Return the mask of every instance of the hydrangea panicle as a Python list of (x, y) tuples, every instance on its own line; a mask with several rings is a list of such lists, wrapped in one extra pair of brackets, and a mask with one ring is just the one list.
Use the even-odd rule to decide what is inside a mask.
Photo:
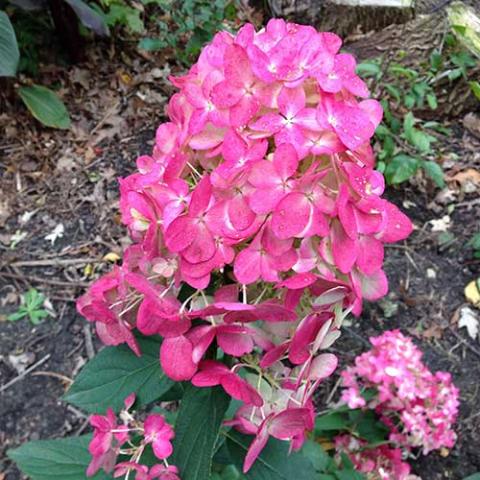
[[(383, 115), (380, 103), (370, 98), (366, 84), (356, 75), (354, 57), (340, 52), (342, 42), (338, 36), (274, 18), (258, 32), (248, 23), (235, 35), (220, 31), (203, 50), (198, 60), (184, 76), (170, 78), (177, 91), (167, 104), (168, 121), (158, 127), (153, 152), (137, 159), (137, 172), (120, 181), (120, 206), (122, 218), (134, 243), (125, 252), (123, 265), (95, 282), (78, 303), (78, 311), (94, 324), (102, 341), (110, 346), (127, 343), (137, 355), (141, 353), (134, 336), (135, 328), (144, 335), (161, 335), (160, 361), (165, 374), (176, 381), (190, 380), (198, 387), (220, 385), (230, 396), (244, 402), (230, 423), (256, 436), (243, 467), (247, 472), (270, 436), (291, 442), (292, 448), (299, 448), (313, 425), (313, 394), (318, 385), (336, 369), (337, 359), (326, 351), (340, 335), (340, 327), (347, 313), (360, 314), (363, 299), (374, 300), (386, 294), (389, 285), (382, 269), (384, 244), (406, 238), (412, 230), (411, 222), (398, 208), (381, 197), (385, 185), (381, 174), (375, 170), (370, 140)], [(169, 428), (154, 417), (142, 427), (160, 458), (168, 452)], [(135, 467), (137, 478), (155, 478), (156, 472)], [(222, 349), (228, 362), (212, 361), (211, 351)]]
[[(377, 337), (370, 338), (373, 348), (355, 359), (355, 365), (342, 372), (343, 384), (342, 400), (351, 408), (366, 407), (373, 409), (379, 414), (381, 419), (390, 429), (390, 441), (406, 449), (421, 448), (424, 454), (443, 447), (452, 448), (456, 440), (453, 428), (458, 412), (459, 400), (459, 391), (453, 384), (449, 373), (443, 372), (432, 373), (421, 360), (422, 353), (414, 344), (411, 338), (405, 336), (398, 330), (388, 331)], [(362, 395), (362, 391), (372, 389), (376, 394), (367, 402)]]

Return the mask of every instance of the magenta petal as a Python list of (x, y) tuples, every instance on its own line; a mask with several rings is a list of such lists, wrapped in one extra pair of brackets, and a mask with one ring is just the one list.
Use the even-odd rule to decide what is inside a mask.
[(246, 454), (243, 466), (243, 473), (247, 473), (260, 454), (263, 449), (266, 445), (269, 437), (269, 434), (265, 422), (260, 428), (255, 438), (251, 444)]
[(384, 248), (382, 242), (373, 237), (367, 236), (360, 236), (359, 241), (358, 255), (357, 258), (356, 263), (359, 269), (366, 275), (371, 275), (382, 267), (384, 258)]
[(221, 383), (222, 378), (230, 373), (230, 371), (227, 366), (217, 361), (211, 360), (207, 360), (200, 363), (200, 370), (192, 379), (192, 384), (199, 387), (208, 387), (218, 385)]
[(160, 350), (160, 361), (163, 369), (166, 375), (173, 380), (178, 381), (190, 380), (197, 370), (197, 365), (192, 361), (193, 346), (189, 339), (183, 336), (178, 337), (168, 338), (163, 340)]
[(311, 414), (310, 410), (307, 408), (289, 408), (276, 415), (270, 423), (268, 430), (271, 435), (276, 438), (282, 440), (288, 440), (295, 436), (303, 435), (309, 424), (309, 418)]
[(228, 203), (228, 213), (231, 223), (236, 230), (240, 231), (245, 230), (252, 224), (256, 217), (255, 213), (252, 211), (246, 201), (244, 196), (239, 194), (234, 196)]
[(245, 380), (233, 373), (230, 373), (221, 378), (221, 382), (222, 386), (228, 394), (234, 398), (243, 402), (249, 405), (253, 405), (259, 407), (263, 405), (263, 399), (253, 387)]
[(366, 112), (359, 108), (348, 106), (342, 103), (336, 103), (334, 113), (335, 123), (332, 124), (341, 141), (352, 151), (364, 143), (372, 137), (375, 129), (374, 125), (370, 121), (369, 116)]
[(192, 242), (186, 249), (182, 250), (182, 255), (190, 264), (196, 264), (209, 261), (213, 258), (217, 251), (215, 241), (210, 232), (205, 226), (206, 225), (199, 224), (195, 233), (195, 236)]
[(337, 357), (333, 354), (327, 353), (318, 355), (316, 358), (314, 358), (311, 364), (309, 374), (309, 378), (313, 380), (321, 380), (330, 376), (334, 372), (337, 367), (338, 363)]
[[(297, 169), (299, 161), (297, 153), (295, 149), (292, 145), (288, 144), (281, 144), (276, 148), (273, 159), (273, 164), (281, 179), (285, 180), (294, 175)], [(265, 172), (263, 175), (265, 176)]]
[(237, 333), (229, 332), (225, 329), (224, 330), (221, 325), (217, 334), (217, 339), (219, 347), (226, 353), (233, 356), (238, 357), (251, 352), (254, 346), (252, 338), (248, 332), (241, 332)]
[(168, 440), (163, 439), (158, 437), (152, 444), (152, 448), (154, 453), (157, 458), (161, 460), (169, 457), (173, 452), (173, 448), (172, 443)]
[(196, 236), (197, 228), (190, 217), (184, 215), (176, 218), (169, 226), (165, 234), (165, 239), (168, 249), (173, 252), (179, 252), (187, 248), (193, 241)]
[(381, 269), (369, 276), (364, 275), (359, 272), (352, 271), (352, 276), (357, 287), (360, 288), (362, 296), (366, 299), (372, 301), (377, 300), (387, 294), (388, 290), (388, 281), (384, 271)]
[(386, 226), (378, 237), (381, 241), (390, 243), (405, 239), (409, 236), (413, 229), (413, 226), (409, 218), (394, 205), (386, 201), (385, 208)]
[(234, 266), (234, 273), (237, 280), (241, 283), (246, 285), (255, 282), (260, 276), (260, 256), (259, 252), (251, 248), (248, 248), (243, 250), (236, 256)]
[(273, 113), (269, 113), (264, 115), (252, 124), (250, 124), (250, 129), (257, 131), (265, 132), (270, 134), (275, 133), (282, 129), (284, 125), (284, 119), (281, 115)]
[[(206, 326), (205, 331), (195, 344), (192, 354), (192, 358), (194, 362), (198, 364), (203, 357), (206, 352), (213, 341), (215, 337), (216, 331), (214, 327), (210, 327)], [(201, 329), (204, 327), (196, 327)]]
[(202, 179), (196, 186), (192, 194), (191, 201), (189, 205), (189, 217), (196, 217), (200, 215), (207, 210), (212, 194), (212, 186), (210, 181), (210, 177), (207, 175), (202, 178)]
[(275, 210), (272, 217), (272, 229), (275, 235), (280, 239), (285, 239), (297, 236), (307, 228), (312, 219), (313, 214), (313, 210), (312, 206), (305, 195), (299, 192), (295, 192), (287, 195), (280, 201)]
[(288, 343), (283, 343), (271, 349), (265, 353), (260, 362), (260, 368), (268, 368), (283, 357), (287, 350), (289, 345)]
[(307, 273), (302, 273), (296, 274), (289, 278), (278, 284), (277, 283), (277, 288), (281, 288), (284, 287), (288, 289), (303, 289), (315, 283), (318, 277), (315, 274), (306, 272)]
[(346, 233), (339, 221), (333, 221), (331, 227), (331, 241), (333, 258), (336, 265), (342, 273), (346, 273), (350, 272), (356, 260), (358, 247), (356, 241), (351, 239)]
[(230, 81), (226, 80), (217, 84), (213, 89), (211, 95), (212, 100), (215, 105), (220, 108), (229, 108), (235, 105), (241, 98), (243, 94), (241, 85), (235, 84)]

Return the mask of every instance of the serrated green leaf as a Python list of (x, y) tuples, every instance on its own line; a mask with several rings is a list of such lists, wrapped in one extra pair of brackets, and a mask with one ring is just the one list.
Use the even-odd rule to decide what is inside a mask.
[(385, 171), (385, 177), (389, 184), (398, 184), (403, 182), (407, 180), (413, 176), (417, 171), (421, 162), (416, 158), (414, 158), (404, 154), (399, 154), (393, 158), (387, 165)]
[(10, 314), (7, 316), (7, 320), (10, 321), (14, 322), (19, 320), (23, 318), (28, 315), (28, 312), (26, 310), (20, 309), (17, 312)]
[(429, 93), (426, 97), (428, 105), (429, 105), (430, 109), (434, 110), (437, 109), (438, 105), (438, 103), (436, 95), (433, 93)]
[(138, 357), (125, 345), (105, 348), (84, 366), (77, 378), (63, 398), (66, 401), (88, 412), (105, 412), (108, 407), (112, 407), (115, 411), (119, 411), (123, 406), (124, 399), (134, 391), (137, 396), (137, 403), (145, 405), (157, 399), (170, 390), (174, 382), (165, 375), (160, 366), (159, 359), (160, 342), (156, 337), (140, 338), (138, 342), (142, 352), (142, 356)]
[(181, 402), (175, 427), (176, 436), (173, 443), (174, 449), (172, 461), (180, 470), (180, 477), (184, 480), (208, 480), (211, 474), (212, 460), (215, 453), (215, 448), (220, 428), (231, 398), (220, 387), (210, 388), (199, 388), (189, 385), (186, 390)]
[(8, 16), (5, 12), (0, 11), (0, 77), (14, 77), (16, 74), (20, 56), (15, 32)]
[[(88, 449), (88, 445), (91, 437), (89, 434), (84, 436), (53, 440), (42, 440), (25, 443), (21, 447), (7, 451), (8, 456), (16, 463), (23, 473), (29, 476), (33, 480), (86, 480), (86, 470), (91, 459)], [(102, 471), (90, 478), (93, 480), (105, 480), (113, 478)]]
[(332, 462), (331, 458), (325, 451), (320, 444), (310, 440), (307, 440), (302, 447), (301, 451), (303, 455), (307, 457), (311, 462), (313, 466), (316, 471), (321, 473), (325, 472)]
[(424, 161), (422, 165), (428, 177), (432, 179), (439, 188), (443, 188), (445, 186), (444, 175), (443, 171), (440, 165), (433, 161)]
[(157, 38), (144, 38), (139, 41), (138, 48), (148, 51), (156, 51), (165, 48), (168, 44), (164, 40)]
[(63, 129), (69, 129), (71, 122), (67, 109), (55, 92), (43, 86), (34, 85), (32, 86), (26, 86), (22, 87), (18, 90), (21, 98), (34, 117), (43, 124), (49, 127)]
[(341, 430), (348, 426), (349, 422), (348, 416), (342, 412), (334, 412), (336, 411), (319, 416), (315, 419), (315, 431), (316, 435), (321, 435), (321, 432), (328, 431), (337, 430)]
[(479, 101), (480, 99), (480, 83), (477, 81), (472, 81), (468, 83), (472, 92)]
[[(315, 479), (317, 475), (313, 466), (310, 460), (300, 452), (296, 452), (289, 454), (289, 447), (287, 442), (282, 441), (271, 438), (251, 468), (244, 476), (249, 480), (311, 480)], [(227, 445), (235, 465), (241, 470), (244, 459), (253, 437), (242, 434), (234, 430), (227, 432)]]
[(378, 63), (373, 62), (369, 61), (365, 61), (358, 64), (356, 68), (356, 73), (361, 76), (366, 77), (372, 77), (380, 75), (382, 71)]

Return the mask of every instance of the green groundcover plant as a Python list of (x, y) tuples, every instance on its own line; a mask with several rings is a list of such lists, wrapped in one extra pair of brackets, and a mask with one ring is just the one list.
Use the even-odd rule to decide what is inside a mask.
[[(379, 369), (377, 377), (360, 362), (347, 375), (344, 404), (326, 416), (316, 417), (314, 397), (318, 387), (337, 369), (337, 357), (328, 350), (340, 336), (342, 322), (350, 312), (360, 316), (363, 299), (376, 300), (387, 294), (388, 284), (383, 269), (384, 244), (405, 239), (412, 230), (412, 223), (397, 207), (383, 198), (384, 178), (376, 169), (370, 141), (383, 116), (381, 107), (355, 72), (356, 63), (351, 55), (340, 53), (341, 41), (337, 35), (275, 19), (257, 33), (249, 23), (235, 35), (219, 32), (186, 75), (170, 79), (179, 90), (168, 104), (169, 121), (158, 127), (153, 153), (137, 158), (137, 171), (120, 182), (122, 219), (134, 241), (124, 252), (123, 264), (97, 280), (77, 302), (78, 312), (95, 325), (99, 338), (108, 346), (84, 367), (64, 399), (90, 414), (94, 434), (70, 439), (30, 442), (9, 454), (33, 480), (69, 479), (201, 480), (220, 479), (284, 480), (411, 479), (410, 469), (402, 459), (402, 446), (417, 448), (419, 435), (430, 440), (428, 449), (452, 446), (456, 438), (450, 428), (456, 414), (456, 403), (449, 404), (448, 416), (443, 409), (445, 392), (458, 395), (447, 375), (433, 376), (419, 363), (419, 354), (410, 346), (411, 359), (401, 357), (409, 343), (394, 331), (385, 343), (372, 339)], [(359, 457), (373, 447), (379, 460), (366, 469)], [(424, 390), (439, 401), (429, 404), (422, 395)], [(424, 381), (422, 392), (410, 383)], [(421, 412), (414, 408), (427, 403)]]

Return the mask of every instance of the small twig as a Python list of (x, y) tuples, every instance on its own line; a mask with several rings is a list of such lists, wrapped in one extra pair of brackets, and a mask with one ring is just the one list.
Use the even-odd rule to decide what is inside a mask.
[(464, 344), (467, 348), (478, 356), (480, 357), (480, 350), (479, 350), (471, 345), (471, 344), (460, 335), (450, 326), (449, 325), (449, 329), (458, 340)]
[(78, 436), (82, 434), (84, 430), (88, 427), (90, 420), (89, 418), (86, 418), (82, 424), (79, 428), (74, 434), (74, 436)]
[(328, 406), (331, 402), (342, 381), (342, 377), (339, 377), (337, 381), (329, 394), (326, 400), (325, 405), (327, 405)]
[(27, 369), (21, 374), (16, 377), (2, 386), (0, 388), (0, 393), (4, 392), (5, 391), (10, 387), (22, 379), (39, 366), (44, 363), (49, 359), (51, 355), (47, 353), (47, 355), (33, 365)]
[(4, 272), (0, 272), (0, 276), (13, 279), (24, 280), (37, 283), (58, 286), (79, 287), (84, 288), (88, 288), (91, 284), (84, 282), (79, 282), (75, 283), (63, 281), (55, 280), (51, 280), (43, 278), (32, 276), (13, 274)]
[(97, 258), (82, 258), (68, 259), (64, 259), (52, 258), (54, 259), (38, 260), (30, 260), (13, 262), (6, 265), (17, 267), (28, 267), (51, 266), (63, 266), (80, 264), (91, 263), (101, 263), (104, 261)]
[(96, 126), (92, 129), (90, 133), (90, 137), (94, 137), (93, 136), (106, 122), (119, 106), (120, 104), (120, 100), (118, 100), (108, 109), (102, 118)]
[(478, 198), (468, 201), (466, 201), (455, 204), (454, 203), (455, 208), (468, 207), (470, 207), (477, 204), (480, 204), (480, 198)]
[(94, 348), (89, 324), (84, 324), (83, 328), (83, 332), (85, 337), (85, 347), (87, 355), (90, 360), (95, 356), (95, 352)]
[(67, 410), (71, 412), (77, 416), (79, 418), (88, 418), (88, 416), (84, 413), (71, 405), (67, 405)]
[(68, 384), (69, 387), (73, 382), (74, 381), (72, 379), (64, 375), (55, 372), (47, 371), (38, 371), (40, 372), (36, 372), (32, 373), (32, 376), (45, 376), (57, 378)]

